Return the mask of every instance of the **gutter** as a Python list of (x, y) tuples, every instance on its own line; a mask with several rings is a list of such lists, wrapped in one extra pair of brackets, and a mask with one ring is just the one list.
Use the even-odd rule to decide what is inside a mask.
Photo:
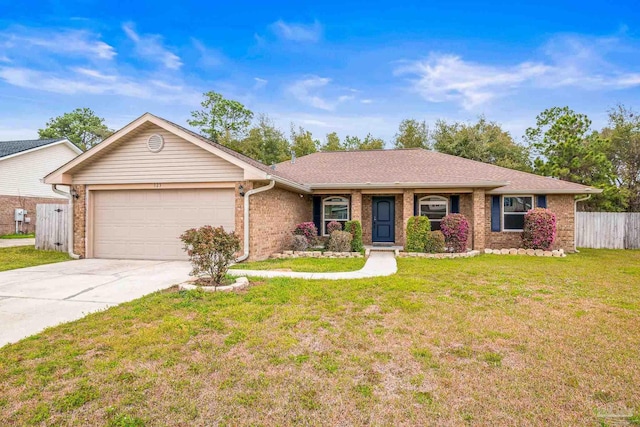
[(245, 260), (249, 257), (249, 238), (250, 234), (249, 201), (249, 197), (255, 194), (267, 191), (272, 189), (275, 185), (275, 180), (272, 179), (268, 185), (247, 191), (244, 196), (244, 220), (243, 222), (244, 234), (243, 255), (236, 259), (236, 262), (241, 262)]
[(580, 253), (577, 249), (576, 243), (577, 225), (576, 219), (577, 215), (577, 203), (580, 202), (589, 200), (591, 198), (591, 194), (588, 195), (588, 196), (578, 199), (575, 200), (574, 205), (574, 250), (576, 253)]
[(74, 239), (73, 238), (74, 231), (73, 222), (73, 196), (69, 193), (57, 189), (57, 184), (52, 184), (52, 191), (65, 197), (68, 198), (69, 204), (69, 210), (68, 219), (69, 223), (68, 248), (68, 255), (74, 259), (80, 259), (80, 255), (74, 253), (73, 250)]

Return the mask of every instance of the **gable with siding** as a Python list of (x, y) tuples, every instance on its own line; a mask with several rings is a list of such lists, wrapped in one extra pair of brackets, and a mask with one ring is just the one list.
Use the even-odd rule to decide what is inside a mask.
[[(218, 182), (239, 181), (243, 179), (243, 169), (207, 151), (184, 139), (153, 124), (148, 123), (132, 132), (89, 161), (81, 164), (73, 173), (73, 182), (79, 184), (151, 183), (159, 182)], [(147, 148), (147, 141), (152, 134), (160, 134), (164, 140), (164, 148), (155, 154)]]

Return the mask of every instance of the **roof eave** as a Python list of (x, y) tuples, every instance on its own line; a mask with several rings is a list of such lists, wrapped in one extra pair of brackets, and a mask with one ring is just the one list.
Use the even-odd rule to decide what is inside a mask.
[(359, 183), (326, 183), (310, 184), (309, 187), (314, 190), (341, 189), (371, 189), (378, 188), (382, 189), (389, 188), (432, 188), (437, 189), (470, 187), (477, 188), (495, 188), (509, 185), (509, 182), (499, 181), (478, 181), (474, 182), (450, 183), (436, 183), (414, 182), (377, 183), (373, 182)]
[(511, 195), (542, 194), (573, 194), (577, 195), (584, 194), (599, 194), (604, 191), (601, 189), (590, 187), (586, 187), (582, 189), (521, 189), (515, 190), (499, 188), (486, 192), (490, 195), (498, 195), (507, 194)]
[(11, 154), (1, 157), (0, 156), (0, 161), (31, 153), (40, 150), (48, 148), (54, 146), (64, 144), (66, 145), (75, 152), (79, 155), (83, 152), (67, 139), (60, 139), (60, 140), (36, 147)]

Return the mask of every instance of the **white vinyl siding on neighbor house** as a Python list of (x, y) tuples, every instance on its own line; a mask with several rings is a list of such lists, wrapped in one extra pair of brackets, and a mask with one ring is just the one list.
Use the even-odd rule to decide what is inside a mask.
[[(243, 169), (181, 138), (154, 125), (147, 125), (127, 136), (121, 141), (106, 150), (73, 174), (73, 182), (80, 184), (104, 184), (178, 182), (218, 182), (241, 181), (244, 177)], [(164, 139), (164, 145), (161, 151), (155, 153), (148, 150), (147, 139), (154, 134), (160, 134)]]
[[(54, 193), (49, 185), (40, 181), (49, 173), (76, 157), (77, 153), (65, 143), (55, 143), (23, 154), (16, 155), (5, 159), (0, 159), (0, 195), (28, 197), (61, 198), (59, 194)], [(61, 190), (68, 191), (68, 187), (60, 186)]]

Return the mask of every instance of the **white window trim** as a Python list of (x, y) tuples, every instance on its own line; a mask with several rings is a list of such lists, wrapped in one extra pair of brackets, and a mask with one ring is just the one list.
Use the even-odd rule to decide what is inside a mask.
[[(344, 228), (344, 223), (350, 220), (350, 202), (348, 198), (339, 196), (330, 196), (322, 199), (322, 225), (321, 223), (322, 231), (322, 236), (329, 236), (326, 232), (326, 221), (334, 221), (338, 222), (343, 223), (343, 230)], [(346, 205), (347, 209), (347, 219), (343, 220), (325, 219), (325, 206), (343, 206)], [(326, 200), (337, 198), (342, 199), (339, 201), (328, 201)]]
[[(427, 195), (422, 197), (418, 201), (418, 215), (422, 217), (421, 211), (421, 207), (424, 205), (439, 204), (444, 202), (445, 206), (445, 216), (449, 214), (449, 199), (443, 196), (433, 195)], [(429, 218), (430, 221), (437, 222), (441, 222), (443, 219), (433, 219)], [(424, 200), (428, 198), (440, 199), (436, 201), (430, 201)]]
[[(505, 229), (504, 226), (505, 221), (504, 220), (505, 213), (504, 210), (504, 199), (512, 197), (513, 198), (518, 198), (531, 197), (532, 201), (531, 205), (533, 209), (535, 206), (535, 199), (534, 195), (522, 194), (517, 195), (503, 195), (501, 198), (501, 207), (500, 205), (501, 213), (501, 231), (509, 233), (510, 232), (515, 232), (520, 233), (524, 231), (523, 229)], [(510, 215), (526, 215), (527, 212), (512, 212), (506, 214)]]

